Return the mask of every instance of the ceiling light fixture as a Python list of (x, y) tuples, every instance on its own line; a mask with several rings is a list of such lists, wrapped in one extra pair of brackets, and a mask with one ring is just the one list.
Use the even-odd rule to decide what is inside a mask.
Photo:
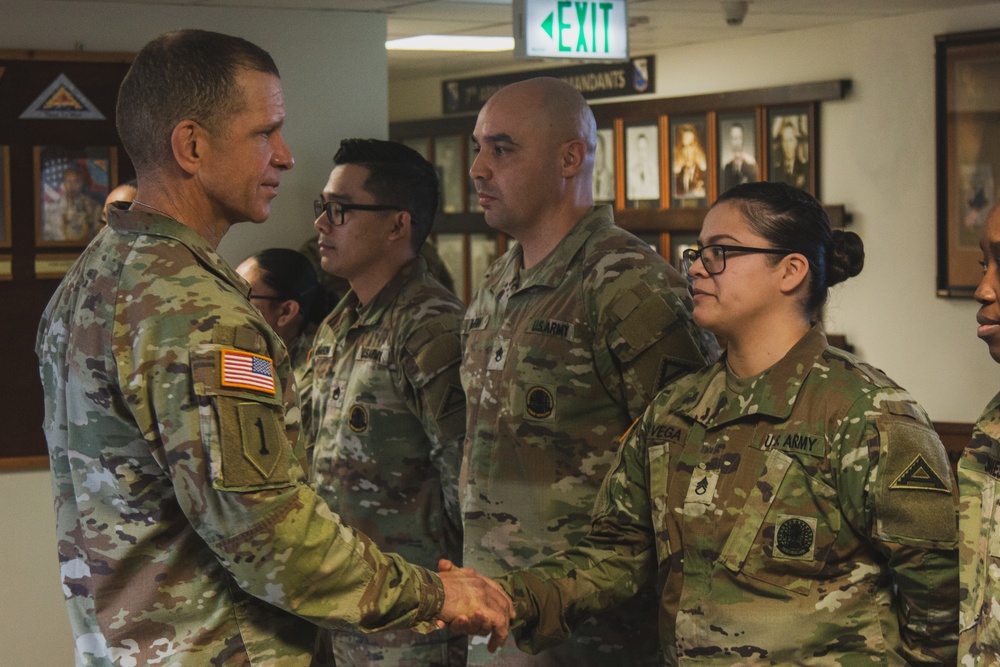
[(510, 51), (514, 49), (514, 37), (480, 36), (441, 35), (420, 35), (417, 36), (386, 41), (385, 46), (387, 50), (441, 51), (489, 52)]

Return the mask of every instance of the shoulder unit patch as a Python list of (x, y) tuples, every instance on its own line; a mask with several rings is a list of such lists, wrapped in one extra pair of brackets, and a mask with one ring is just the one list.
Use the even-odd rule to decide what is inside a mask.
[(890, 485), (890, 489), (926, 490), (950, 493), (950, 489), (940, 477), (924, 459), (919, 453), (913, 460)]

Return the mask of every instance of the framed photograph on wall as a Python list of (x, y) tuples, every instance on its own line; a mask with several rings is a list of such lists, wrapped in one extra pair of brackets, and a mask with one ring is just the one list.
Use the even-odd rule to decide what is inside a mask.
[(436, 235), (436, 243), (439, 255), (452, 277), (456, 295), (468, 304), (469, 295), (466, 289), (466, 234), (456, 233), (441, 233)]
[(707, 124), (704, 116), (670, 118), (670, 165), (672, 206), (702, 207), (707, 205), (708, 189), (708, 161), (706, 148), (707, 142)]
[(117, 148), (108, 146), (89, 147), (78, 151), (57, 146), (34, 146), (35, 220), (36, 240), (37, 246), (84, 246), (100, 231), (103, 204), (110, 189), (117, 180)]
[(466, 172), (468, 184), (468, 212), (473, 213), (481, 213), (483, 210), (479, 203), (479, 199), (470, 171), (478, 153), (475, 145), (471, 140), (467, 142), (467, 162), (468, 168)]
[(496, 235), (492, 234), (469, 234), (470, 256), (469, 268), (470, 276), (470, 298), (478, 291), (490, 266), (498, 257), (498, 247)]
[(629, 125), (625, 127), (625, 158), (626, 172), (625, 176), (626, 196), (626, 205), (630, 208), (659, 208), (660, 192), (660, 173), (659, 126), (654, 122), (646, 124)]
[(719, 114), (717, 118), (717, 155), (718, 193), (721, 194), (737, 185), (760, 180), (759, 163), (757, 152), (757, 140), (756, 115), (752, 112), (734, 114)]
[(463, 190), (463, 160), (465, 152), (462, 147), (462, 135), (448, 135), (434, 138), (434, 162), (439, 174), (441, 189), (441, 211), (445, 213), (460, 213), (464, 211)]
[(0, 248), (10, 248), (12, 235), (11, 228), (11, 201), (10, 178), (10, 159), (8, 146), (0, 146)]
[(428, 159), (429, 153), (430, 137), (410, 137), (399, 140), (401, 143), (414, 150), (421, 155), (424, 159)]
[(616, 186), (615, 177), (615, 135), (614, 128), (598, 128), (596, 135), (596, 144), (593, 179), (593, 193), (594, 201), (598, 203), (614, 203)]
[(998, 200), (1000, 181), (1000, 39), (1000, 29), (970, 33), (937, 36), (936, 49), (937, 231), (937, 295), (952, 297), (972, 297), (982, 274), (979, 262), (982, 258), (979, 242), (988, 213)]
[(685, 250), (698, 247), (698, 235), (689, 233), (671, 233), (670, 255), (669, 261), (683, 276), (684, 270), (682, 258), (682, 254)]
[(815, 137), (812, 106), (777, 108), (768, 108), (769, 157), (768, 181), (783, 182), (818, 196), (815, 175)]

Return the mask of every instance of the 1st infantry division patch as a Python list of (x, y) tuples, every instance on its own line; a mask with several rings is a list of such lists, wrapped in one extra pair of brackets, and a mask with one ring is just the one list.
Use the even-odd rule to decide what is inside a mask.
[(893, 482), (890, 486), (891, 489), (921, 490), (950, 492), (949, 488), (940, 477), (919, 453), (913, 460)]

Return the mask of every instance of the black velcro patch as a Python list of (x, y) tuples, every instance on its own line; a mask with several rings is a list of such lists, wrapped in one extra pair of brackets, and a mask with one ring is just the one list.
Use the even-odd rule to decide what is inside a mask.
[(466, 400), (464, 392), (461, 388), (454, 385), (449, 385), (446, 390), (439, 407), (437, 416), (439, 419), (451, 414), (465, 407)]

